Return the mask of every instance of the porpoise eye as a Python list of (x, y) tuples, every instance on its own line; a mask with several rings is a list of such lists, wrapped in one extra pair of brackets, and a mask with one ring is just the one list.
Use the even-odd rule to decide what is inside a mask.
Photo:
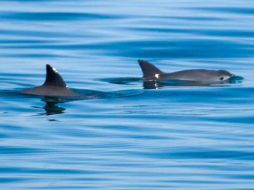
[(220, 77), (220, 80), (224, 80), (224, 77)]

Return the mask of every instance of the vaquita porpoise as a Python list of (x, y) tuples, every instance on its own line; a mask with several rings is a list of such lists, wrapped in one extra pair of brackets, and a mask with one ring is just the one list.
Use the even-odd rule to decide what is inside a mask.
[(184, 70), (175, 72), (167, 73), (164, 72), (159, 69), (152, 64), (146, 61), (142, 60), (138, 60), (138, 61), (143, 73), (143, 79), (145, 82), (148, 81), (161, 81), (172, 80), (191, 81), (203, 83), (210, 83), (208, 84), (215, 83), (221, 83), (229, 81), (231, 78), (235, 76), (235, 75), (225, 70), (210, 70), (200, 69)]
[(36, 95), (43, 96), (64, 97), (76, 97), (80, 95), (71, 91), (67, 86), (65, 82), (59, 73), (54, 68), (47, 64), (46, 67), (46, 79), (44, 83), (40, 86), (28, 89), (21, 91), (22, 94)]

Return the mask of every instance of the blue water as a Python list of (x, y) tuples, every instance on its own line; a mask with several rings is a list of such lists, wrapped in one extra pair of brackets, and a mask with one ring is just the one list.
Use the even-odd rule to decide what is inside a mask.
[[(254, 0), (233, 0), (229, 1), (211, 0), (202, 1), (198, 0), (130, 0), (126, 1), (106, 0), (74, 0), (1, 0), (0, 13), (0, 183), (1, 189), (78, 189), (111, 190), (250, 190), (254, 189), (254, 31), (253, 25), (254, 15)], [(224, 69), (243, 77), (243, 81), (231, 84), (207, 86), (192, 86), (164, 85), (153, 88), (145, 89), (141, 78), (142, 74), (136, 59), (144, 59), (150, 61), (166, 72), (188, 69)], [(58, 104), (49, 98), (20, 95), (18, 91), (41, 84), (45, 80), (45, 64), (50, 64), (58, 69), (70, 87), (88, 97), (80, 100), (60, 100)]]

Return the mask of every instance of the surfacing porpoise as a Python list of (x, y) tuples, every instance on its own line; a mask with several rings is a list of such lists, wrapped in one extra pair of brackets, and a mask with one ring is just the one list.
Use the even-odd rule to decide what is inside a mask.
[(21, 91), (22, 94), (34, 95), (43, 96), (62, 97), (77, 97), (80, 95), (71, 91), (67, 86), (61, 75), (58, 73), (56, 69), (47, 64), (46, 67), (46, 78), (44, 84), (43, 84), (40, 86), (28, 89)]
[(220, 83), (224, 83), (228, 81), (233, 77), (235, 76), (235, 75), (225, 70), (215, 70), (195, 69), (178, 71), (176, 72), (166, 73), (162, 71), (152, 64), (146, 61), (142, 60), (138, 60), (138, 61), (143, 73), (143, 78), (144, 82), (153, 81), (167, 81), (171, 80), (188, 81), (198, 82), (207, 84)]

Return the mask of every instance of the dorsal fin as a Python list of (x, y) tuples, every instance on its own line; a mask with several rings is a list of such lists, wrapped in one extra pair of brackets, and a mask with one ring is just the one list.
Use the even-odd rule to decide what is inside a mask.
[(67, 86), (65, 82), (61, 76), (57, 71), (57, 70), (48, 64), (46, 66), (46, 79), (43, 85), (48, 86), (52, 86), (65, 87)]
[(142, 60), (138, 60), (138, 61), (143, 73), (143, 77), (146, 78), (152, 78), (156, 77), (156, 74), (163, 74), (163, 72), (152, 64), (146, 61)]

